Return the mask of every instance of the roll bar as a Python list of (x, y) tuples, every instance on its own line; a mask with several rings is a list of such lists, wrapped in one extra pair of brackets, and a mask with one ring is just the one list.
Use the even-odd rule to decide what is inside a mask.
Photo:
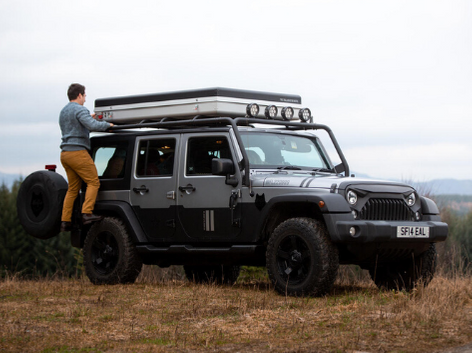
[[(348, 163), (338, 143), (332, 130), (326, 125), (320, 124), (261, 119), (241, 117), (242, 118), (216, 117), (211, 117), (197, 116), (189, 120), (175, 120), (165, 119), (155, 122), (143, 121), (137, 124), (131, 124), (115, 125), (108, 131), (115, 132), (125, 130), (141, 128), (165, 128), (169, 129), (176, 128), (181, 128), (197, 126), (231, 126), (235, 134), (238, 143), (241, 147), (244, 146), (241, 136), (237, 127), (240, 126), (249, 126), (252, 124), (258, 124), (280, 126), (284, 126), (288, 129), (293, 130), (323, 130), (327, 132), (341, 160), (341, 164), (335, 166), (335, 171), (339, 173), (345, 172), (345, 176), (349, 176), (350, 172)], [(242, 148), (244, 176), (243, 185), (250, 186), (249, 160), (246, 151)]]

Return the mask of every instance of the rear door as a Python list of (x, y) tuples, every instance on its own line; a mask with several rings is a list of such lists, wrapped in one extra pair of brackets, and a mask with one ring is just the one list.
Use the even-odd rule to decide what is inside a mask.
[(179, 145), (180, 135), (147, 136), (137, 137), (136, 142), (134, 160), (134, 171), (131, 177), (130, 202), (133, 207), (138, 218), (150, 241), (161, 241), (172, 240), (176, 229), (176, 197), (177, 165), (175, 155)]
[[(235, 154), (228, 132), (215, 133), (195, 134), (182, 135), (178, 186), (177, 190), (178, 220), (186, 236), (192, 238), (225, 241), (230, 241), (241, 232), (241, 212), (236, 197), (241, 184), (241, 178), (234, 158)], [(235, 165), (236, 175), (239, 181), (239, 185), (233, 186), (225, 184), (226, 176), (211, 175), (211, 164), (213, 158), (222, 158), (231, 159)], [(234, 201), (230, 208), (231, 197)]]

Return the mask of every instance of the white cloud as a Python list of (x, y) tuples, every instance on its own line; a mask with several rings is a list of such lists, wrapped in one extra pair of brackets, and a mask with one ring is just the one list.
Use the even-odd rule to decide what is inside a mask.
[(470, 179), (470, 167), (472, 164), (472, 146), (469, 144), (447, 143), (441, 143), (439, 144), (411, 145), (399, 146), (395, 145), (391, 146), (376, 146), (352, 148), (346, 150), (345, 154), (352, 170), (375, 177), (388, 179), (425, 181), (427, 180), (447, 178), (460, 179)]
[[(26, 139), (32, 137), (43, 136), (49, 138), (53, 138), (60, 137), (60, 131), (58, 122), (54, 123), (47, 122), (31, 123), (26, 123), (21, 122), (15, 123), (2, 124), (0, 131), (0, 138), (21, 138), (18, 142), (22, 139)], [(26, 143), (28, 141), (22, 140)]]
[[(359, 162), (351, 152), (382, 150), (385, 156), (389, 149), (419, 153), (415, 146), (451, 146), (459, 144), (470, 150), (468, 122), (472, 114), (472, 3), (466, 0), (449, 1), (346, 1), (272, 0), (227, 2), (217, 1), (196, 2), (188, 0), (169, 2), (140, 1), (134, 2), (84, 0), (79, 7), (72, 3), (56, 0), (20, 0), (4, 4), (0, 17), (0, 127), (0, 136), (18, 136), (18, 130), (31, 136), (24, 150), (34, 151), (41, 150), (43, 155), (56, 156), (61, 137), (51, 130), (66, 99), (65, 91), (71, 82), (81, 82), (87, 86), (87, 107), (92, 111), (94, 98), (216, 86), (301, 94), (305, 105), (311, 108), (317, 122), (329, 125), (335, 132), (353, 167)], [(0, 170), (26, 169), (33, 162), (20, 147), (1, 157)], [(407, 168), (420, 176), (433, 176), (435, 161), (423, 162)], [(452, 168), (460, 175), (468, 175), (469, 165), (460, 162)], [(12, 139), (2, 138), (0, 142), (2, 151), (11, 148)]]

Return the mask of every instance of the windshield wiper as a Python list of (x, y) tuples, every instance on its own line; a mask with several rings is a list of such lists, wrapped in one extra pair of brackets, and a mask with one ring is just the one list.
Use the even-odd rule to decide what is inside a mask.
[(288, 166), (280, 167), (276, 168), (280, 171), (281, 170), (301, 170), (301, 168), (299, 167), (294, 166), (290, 165)]
[(333, 169), (323, 168), (316, 168), (312, 169), (312, 171), (317, 172), (325, 172), (334, 173)]

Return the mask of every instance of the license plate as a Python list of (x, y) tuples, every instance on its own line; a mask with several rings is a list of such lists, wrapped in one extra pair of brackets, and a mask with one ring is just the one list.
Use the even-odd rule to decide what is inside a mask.
[(398, 226), (397, 229), (397, 238), (429, 238), (429, 227), (411, 226)]

